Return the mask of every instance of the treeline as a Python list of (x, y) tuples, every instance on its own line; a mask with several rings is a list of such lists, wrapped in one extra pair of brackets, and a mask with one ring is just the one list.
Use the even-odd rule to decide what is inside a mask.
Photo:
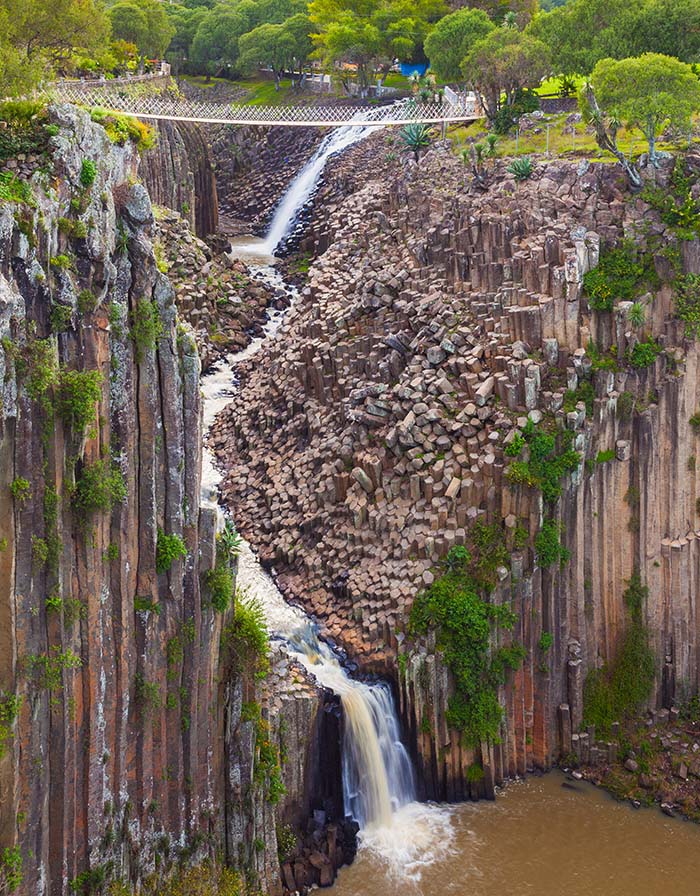
[(170, 3), (150, 0), (19, 0), (0, 0), (0, 87), (5, 94), (15, 92), (50, 74), (83, 74), (94, 71), (108, 76), (146, 68), (149, 60), (166, 57), (179, 72), (237, 78), (266, 67), (278, 82), (285, 72), (300, 75), (312, 60), (344, 77), (356, 79), (363, 88), (388, 72), (394, 61), (429, 62), (435, 75), (445, 81), (466, 83), (478, 89), (490, 118), (518, 100), (519, 92), (548, 75), (562, 76), (564, 89), (571, 75), (589, 75), (602, 58), (622, 59), (652, 52), (690, 63), (700, 63), (700, 1), (691, 0), (541, 0), (542, 9), (535, 0), (473, 0), (452, 13), (444, 0), (184, 0)]

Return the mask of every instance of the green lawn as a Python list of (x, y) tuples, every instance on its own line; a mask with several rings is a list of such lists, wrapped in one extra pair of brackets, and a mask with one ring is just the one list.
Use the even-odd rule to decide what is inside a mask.
[[(560, 77), (553, 77), (544, 80), (538, 88), (535, 88), (534, 92), (541, 96), (547, 96), (558, 95), (560, 87)], [(585, 83), (586, 79), (582, 76), (573, 76), (573, 82), (577, 93)]]
[[(549, 157), (586, 157), (592, 160), (614, 161), (612, 155), (599, 149), (592, 134), (583, 122), (573, 125), (566, 125), (567, 113), (548, 117), (536, 126), (542, 133), (535, 134), (533, 129), (521, 132), (517, 141), (514, 134), (499, 137), (496, 148), (498, 157), (511, 157), (517, 155), (544, 155), (547, 148), (547, 124), (549, 124)], [(460, 152), (462, 148), (472, 142), (483, 140), (487, 132), (486, 121), (482, 119), (466, 127), (457, 127), (449, 129), (449, 136), (454, 140), (455, 151)], [(639, 130), (622, 128), (618, 134), (618, 146), (627, 155), (637, 156), (647, 150), (647, 143)], [(674, 143), (657, 143), (659, 150), (677, 151), (688, 148), (687, 138)], [(563, 133), (571, 129), (574, 133)]]

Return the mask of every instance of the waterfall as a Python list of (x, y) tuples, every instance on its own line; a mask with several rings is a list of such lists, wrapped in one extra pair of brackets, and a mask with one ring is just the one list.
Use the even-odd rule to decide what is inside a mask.
[[(237, 583), (262, 606), (271, 636), (282, 641), (289, 655), (298, 660), (317, 681), (340, 697), (343, 709), (342, 777), (345, 813), (359, 822), (361, 845), (374, 851), (398, 877), (419, 880), (421, 869), (449, 851), (453, 836), (450, 811), (445, 808), (416, 802), (415, 782), (411, 761), (400, 738), (400, 726), (391, 690), (387, 682), (352, 679), (331, 647), (319, 638), (316, 624), (300, 609), (288, 604), (269, 575), (262, 569), (249, 545), (244, 542), (239, 558)], [(372, 133), (377, 127), (345, 126), (327, 136), (281, 200), (264, 242), (242, 241), (241, 247), (260, 279), (287, 292), (293, 305), (298, 296), (296, 288), (286, 283), (276, 269), (262, 260), (270, 257), (291, 230), (299, 212), (313, 192), (328, 159)], [(229, 402), (237, 386), (235, 366), (256, 353), (267, 339), (274, 339), (286, 312), (271, 312), (263, 337), (253, 341), (244, 351), (230, 357), (202, 380), (205, 430), (211, 426), (215, 416)], [(220, 477), (208, 448), (203, 451), (202, 505), (217, 508)]]
[(262, 243), (257, 246), (256, 253), (262, 256), (272, 256), (279, 246), (291, 232), (301, 211), (315, 191), (320, 177), (329, 159), (379, 129), (379, 126), (354, 126), (348, 125), (334, 130), (325, 137), (311, 158), (291, 183), (278, 205), (267, 233)]

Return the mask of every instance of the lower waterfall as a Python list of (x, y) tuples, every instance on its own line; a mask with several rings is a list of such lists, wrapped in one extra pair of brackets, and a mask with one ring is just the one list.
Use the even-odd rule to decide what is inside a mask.
[[(262, 569), (249, 545), (243, 542), (238, 565), (237, 585), (262, 606), (271, 637), (282, 641), (288, 654), (302, 664), (318, 683), (340, 696), (343, 712), (342, 775), (345, 814), (360, 824), (360, 846), (373, 852), (392, 875), (407, 881), (420, 879), (422, 869), (450, 851), (453, 834), (450, 808), (417, 802), (413, 767), (400, 736), (400, 725), (391, 689), (387, 682), (353, 680), (336, 652), (318, 637), (317, 625), (299, 608), (288, 604), (270, 576)], [(292, 306), (299, 294), (275, 269), (272, 254), (284, 239), (304, 203), (309, 199), (329, 158), (372, 133), (376, 127), (343, 127), (329, 134), (282, 198), (267, 236), (262, 240), (241, 239), (239, 256), (249, 263), (255, 277), (278, 290), (285, 290)], [(273, 340), (285, 317), (285, 311), (272, 311), (262, 335), (241, 352), (230, 356), (202, 380), (205, 432), (211, 426), (217, 413), (229, 402), (237, 387), (236, 366), (256, 353), (268, 338)], [(202, 505), (218, 508), (218, 490), (221, 477), (214, 464), (211, 452), (205, 448), (202, 477)]]
[[(343, 706), (344, 732), (342, 749), (344, 810), (360, 824), (359, 844), (377, 855), (392, 875), (408, 880), (419, 879), (422, 867), (431, 864), (449, 851), (453, 836), (450, 808), (416, 802), (415, 780), (410, 758), (400, 738), (400, 726), (391, 689), (386, 682), (356, 680), (351, 677), (332, 648), (318, 637), (317, 625), (299, 608), (288, 604), (272, 579), (262, 568), (249, 545), (244, 542), (238, 560), (237, 585), (263, 608), (271, 637), (283, 642), (289, 655), (301, 663), (318, 682), (339, 696)], [(274, 338), (284, 318), (284, 312), (275, 311), (270, 315), (263, 337), (255, 340), (242, 352), (230, 356), (202, 380), (205, 431), (210, 427), (217, 413), (230, 402), (237, 385), (235, 366), (256, 353), (267, 338)], [(205, 448), (202, 477), (202, 505), (218, 508), (218, 489), (221, 477), (214, 464), (211, 452)], [(270, 266), (260, 266), (255, 273), (267, 282), (287, 290), (293, 304), (297, 296), (295, 288), (285, 284), (278, 271)]]

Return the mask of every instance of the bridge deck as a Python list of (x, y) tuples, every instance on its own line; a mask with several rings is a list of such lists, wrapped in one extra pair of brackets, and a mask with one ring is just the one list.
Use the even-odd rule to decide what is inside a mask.
[(65, 83), (51, 87), (49, 95), (53, 100), (100, 107), (107, 109), (130, 114), (143, 119), (191, 122), (211, 124), (252, 125), (295, 127), (337, 127), (346, 125), (361, 126), (375, 125), (386, 126), (404, 125), (410, 123), (443, 124), (474, 120), (477, 116), (473, 101), (423, 103), (409, 99), (379, 106), (356, 106), (344, 105), (272, 106), (197, 102), (160, 96), (146, 96), (130, 95), (127, 91), (104, 89)]

